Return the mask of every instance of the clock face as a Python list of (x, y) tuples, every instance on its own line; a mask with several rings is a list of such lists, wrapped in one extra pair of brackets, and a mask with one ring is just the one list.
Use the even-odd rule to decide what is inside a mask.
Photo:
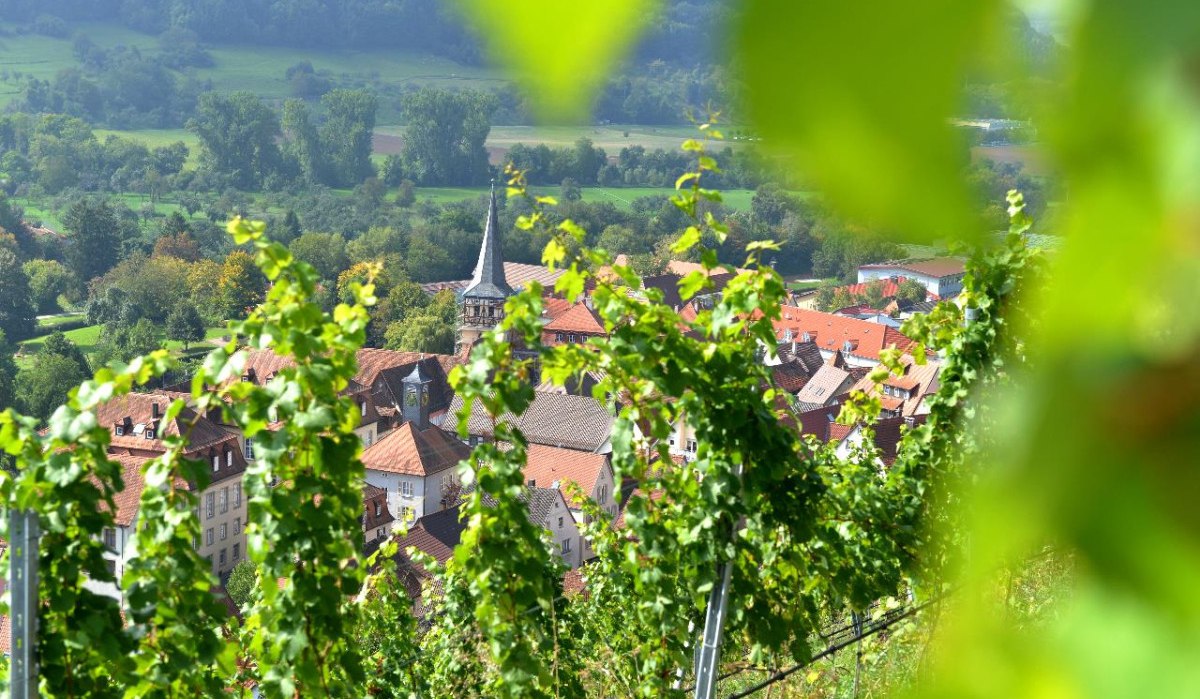
[(405, 401), (407, 406), (414, 407), (417, 405), (418, 400), (417, 391), (414, 389), (409, 389), (406, 393)]

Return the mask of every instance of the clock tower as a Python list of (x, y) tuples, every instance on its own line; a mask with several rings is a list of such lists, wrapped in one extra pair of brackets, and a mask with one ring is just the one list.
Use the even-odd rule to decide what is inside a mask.
[(413, 428), (419, 431), (426, 429), (430, 425), (429, 418), (430, 387), (433, 379), (421, 370), (421, 364), (419, 360), (411, 373), (402, 380), (403, 397), (402, 402), (402, 414), (405, 421), (413, 423)]

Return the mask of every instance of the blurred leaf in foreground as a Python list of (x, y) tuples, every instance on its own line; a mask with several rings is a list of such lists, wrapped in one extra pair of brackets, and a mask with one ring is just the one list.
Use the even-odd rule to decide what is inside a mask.
[(821, 190), (854, 216), (902, 231), (909, 239), (969, 238), (978, 225), (963, 176), (967, 148), (949, 122), (957, 113), (963, 81), (986, 28), (995, 25), (999, 7), (997, 0), (957, 0), (830, 2), (768, 0), (747, 3), (739, 28), (738, 49), (745, 68), (749, 113), (767, 144), (795, 156), (798, 169), (815, 178)]
[(525, 87), (539, 117), (545, 121), (576, 121), (588, 118), (592, 101), (615, 65), (624, 55), (654, 12), (658, 3), (650, 0), (608, 0), (604, 2), (562, 2), (558, 0), (531, 0), (513, 3), (495, 2), (491, 0), (459, 0), (459, 4), (477, 25), (493, 57), (507, 67)]

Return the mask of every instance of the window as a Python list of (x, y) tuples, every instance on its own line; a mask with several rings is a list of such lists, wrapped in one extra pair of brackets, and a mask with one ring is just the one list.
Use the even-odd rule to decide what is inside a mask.
[(376, 538), (381, 539), (385, 537), (386, 535), (386, 529), (382, 527), (377, 530), (377, 534)]
[(415, 515), (415, 511), (412, 507), (402, 506), (401, 511), (402, 519), (405, 521), (412, 521)]
[(125, 430), (124, 426), (121, 424), (115, 425), (115, 434), (118, 436), (124, 436)]
[(198, 551), (199, 541), (198, 537), (193, 537), (192, 540), (193, 549)]
[(561, 541), (561, 552), (564, 554), (568, 554), (572, 551), (571, 543), (571, 539), (566, 539)]
[(231, 468), (233, 465), (233, 454), (232, 450), (227, 450), (225, 454), (226, 456), (226, 466)]
[(241, 557), (240, 553), (240, 543), (234, 543), (232, 550), (232, 560), (235, 562), (240, 561)]
[(604, 504), (607, 502), (608, 490), (608, 485), (601, 485), (599, 493), (599, 504)]
[(242, 503), (242, 487), (240, 483), (235, 483), (233, 487), (234, 489), (234, 508), (240, 508)]
[(572, 334), (568, 334), (568, 343), (575, 343), (576, 341), (576, 337), (574, 333), (570, 333)]
[(111, 550), (116, 550), (116, 532), (115, 528), (105, 528), (103, 531), (103, 542), (106, 547)]
[(206, 506), (207, 518), (212, 518), (215, 513), (215, 494), (211, 492), (206, 495)]
[(447, 473), (442, 476), (441, 483), (441, 487), (443, 492), (453, 487), (457, 484), (456, 481), (455, 474), (451, 473)]
[(365, 400), (360, 403), (360, 415), (365, 418), (367, 414), (367, 404)]
[(244, 454), (247, 459), (254, 459), (253, 440), (249, 438), (245, 438)]
[(221, 549), (219, 553), (219, 565), (223, 567), (226, 563), (227, 557), (227, 549)]
[(373, 432), (369, 430), (366, 434), (365, 444), (368, 448), (372, 445), (373, 437)]
[(116, 561), (112, 559), (108, 559), (106, 562), (106, 566), (109, 573), (110, 574), (115, 576), (116, 572)]
[(235, 518), (233, 530), (235, 534), (240, 533), (242, 529), (240, 516), (239, 518)]
[(694, 440), (687, 440), (686, 450), (689, 452), (694, 453), (697, 451), (697, 442)]
[(219, 509), (221, 513), (226, 513), (228, 510), (228, 487), (226, 487), (219, 493)]
[(374, 515), (377, 517), (381, 515), (381, 505), (379, 502), (375, 502), (377, 503), (374, 503)]
[(400, 482), (400, 492), (403, 497), (413, 497), (414, 493), (413, 485), (412, 481), (402, 480)]
[(220, 540), (225, 540), (228, 538), (227, 529), (228, 526), (227, 523), (222, 523), (219, 527)]
[(563, 517), (559, 517), (558, 520), (557, 527), (561, 529), (563, 527), (564, 519)]
[(220, 456), (215, 453), (212, 457), (212, 468), (214, 472), (218, 471), (220, 467)]
[(555, 341), (558, 343), (562, 343), (564, 339), (564, 334), (561, 332), (556, 332), (555, 335)]
[(212, 545), (214, 541), (214, 528), (208, 528), (205, 533), (205, 545)]

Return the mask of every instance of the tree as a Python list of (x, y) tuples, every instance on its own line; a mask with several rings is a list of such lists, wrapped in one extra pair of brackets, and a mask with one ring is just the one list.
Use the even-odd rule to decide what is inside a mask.
[(328, 182), (331, 186), (350, 187), (376, 174), (370, 159), (378, 99), (368, 90), (337, 89), (325, 94), (320, 101), (326, 112), (326, 120), (319, 130), (323, 156), (329, 164), (330, 177)]
[(194, 115), (187, 123), (187, 128), (198, 136), (203, 147), (202, 155), (205, 166), (216, 172), (229, 177), (232, 184), (240, 189), (253, 190), (261, 188), (266, 178), (279, 172), (283, 161), (276, 141), (281, 135), (280, 124), (275, 112), (255, 94), (243, 91), (225, 95), (213, 92), (204, 93), (200, 98)]
[(36, 326), (36, 317), (37, 313), (32, 300), (29, 280), (15, 253), (8, 249), (0, 248), (0, 330), (8, 337), (19, 340), (32, 336)]
[(168, 338), (182, 342), (186, 353), (191, 342), (197, 342), (205, 339), (206, 327), (196, 308), (191, 303), (185, 303), (176, 307), (166, 319), (166, 333)]
[(105, 273), (119, 262), (122, 245), (122, 234), (116, 211), (106, 201), (89, 198), (82, 198), (71, 205), (62, 220), (71, 237), (67, 253), (68, 264), (78, 280), (85, 283)]
[(876, 280), (867, 284), (862, 298), (863, 302), (873, 309), (881, 309), (885, 304), (886, 299), (883, 292), (884, 282), (881, 280)]
[(456, 338), (454, 326), (443, 319), (434, 315), (419, 315), (389, 324), (385, 336), (386, 348), (403, 351), (448, 354), (453, 352)]
[(917, 303), (925, 301), (928, 296), (928, 290), (924, 285), (914, 279), (906, 278), (899, 283), (896, 298), (898, 302)]
[(225, 316), (233, 318), (240, 317), (249, 309), (261, 301), (265, 280), (249, 254), (241, 250), (235, 250), (228, 255), (223, 263), (218, 281), (218, 292), (222, 311)]
[(173, 257), (188, 262), (198, 261), (202, 257), (202, 253), (196, 240), (185, 230), (174, 234), (165, 234), (157, 239), (154, 246), (152, 257)]
[(50, 314), (60, 311), (59, 297), (63, 295), (74, 295), (75, 289), (77, 283), (73, 274), (57, 260), (34, 259), (24, 262), (23, 269), (28, 277), (31, 296), (39, 314)]
[(582, 198), (582, 193), (578, 182), (574, 178), (568, 177), (563, 179), (560, 185), (560, 194), (563, 201), (568, 202), (580, 201)]
[(345, 240), (342, 235), (335, 233), (306, 232), (289, 244), (289, 248), (294, 256), (310, 264), (316, 269), (323, 279), (332, 281), (337, 279), (339, 274), (348, 264)]
[(90, 372), (82, 368), (76, 358), (43, 350), (36, 354), (32, 363), (18, 371), (15, 384), (15, 401), (22, 411), (41, 420), (48, 418), (58, 406), (64, 402), (70, 390), (87, 378)]
[(328, 184), (327, 163), (322, 144), (316, 127), (312, 124), (309, 107), (303, 100), (294, 99), (285, 102), (281, 124), (285, 153), (296, 162), (302, 175), (310, 182)]
[(222, 292), (220, 282), (223, 266), (215, 261), (203, 259), (190, 266), (186, 281), (188, 302), (194, 307), (199, 310), (202, 316), (212, 321), (224, 320)]
[(238, 608), (244, 610), (250, 601), (258, 584), (257, 579), (257, 571), (253, 563), (248, 560), (242, 560), (233, 568), (225, 585), (226, 593)]
[(14, 383), (18, 371), (13, 356), (14, 352), (2, 330), (0, 330), (0, 413), (15, 405)]
[(160, 327), (146, 318), (140, 318), (131, 323), (127, 321), (107, 324), (102, 329), (99, 342), (93, 352), (93, 360), (98, 366), (116, 362), (127, 362), (138, 356), (144, 355), (161, 348), (162, 343)]
[(419, 184), (427, 186), (450, 185), (477, 185), (487, 182), (490, 170), (485, 144), (490, 128), (490, 120), (495, 107), (494, 99), (475, 92), (456, 93), (426, 87), (408, 96), (405, 101), (403, 111), (408, 124), (405, 134), (404, 172)]

